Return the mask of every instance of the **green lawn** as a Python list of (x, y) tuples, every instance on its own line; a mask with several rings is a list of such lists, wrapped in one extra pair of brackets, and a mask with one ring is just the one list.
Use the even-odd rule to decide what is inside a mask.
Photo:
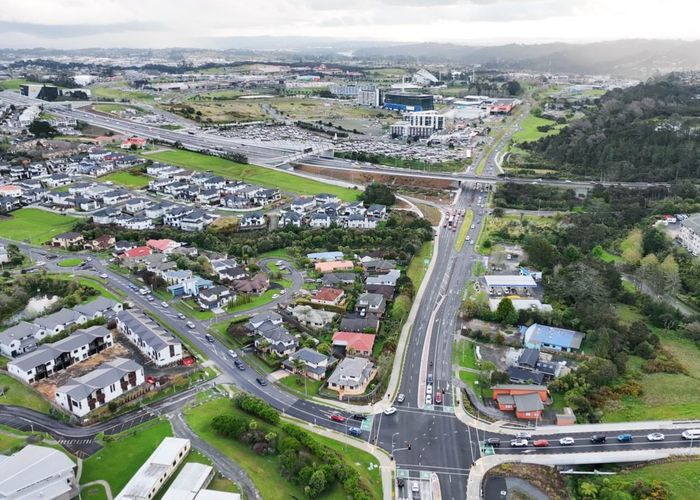
[(455, 346), (455, 356), (460, 367), (477, 369), (477, 363), (475, 351), (475, 345), (471, 342), (464, 340), (460, 340)]
[[(126, 298), (126, 293), (117, 289), (116, 292), (118, 296), (106, 289), (105, 285), (105, 281), (100, 278), (92, 278), (81, 276), (77, 279), (81, 285), (87, 286), (96, 289), (100, 294), (106, 298), (118, 301), (120, 301)], [(74, 280), (76, 276), (72, 274), (68, 274), (56, 273), (51, 276), (61, 279), (70, 280)]]
[(48, 413), (50, 405), (40, 394), (30, 387), (8, 375), (0, 373), (0, 388), (4, 389), (4, 395), (0, 397), (0, 404), (15, 405), (30, 408), (43, 413)]
[(205, 321), (214, 318), (214, 314), (210, 311), (201, 311), (196, 303), (192, 300), (187, 301), (184, 299), (179, 299), (172, 303), (172, 304), (176, 310), (186, 315), (186, 316), (194, 318), (198, 320)]
[(231, 305), (226, 308), (227, 313), (236, 313), (245, 311), (253, 308), (258, 307), (265, 305), (269, 303), (273, 300), (273, 295), (278, 294), (280, 290), (270, 289), (260, 295), (253, 297), (250, 302), (237, 305)]
[(201, 171), (209, 171), (228, 178), (246, 181), (266, 187), (276, 187), (286, 192), (304, 195), (313, 195), (321, 193), (333, 194), (345, 201), (354, 201), (357, 197), (357, 190), (332, 185), (283, 172), (254, 165), (238, 163), (221, 158), (183, 150), (176, 150), (150, 154), (145, 157), (150, 159)]
[(127, 171), (118, 171), (101, 178), (102, 181), (110, 181), (123, 186), (134, 189), (140, 189), (145, 187), (148, 185), (150, 178), (144, 175), (137, 175)]
[[(669, 492), (668, 500), (684, 500), (696, 498), (693, 491), (697, 492), (700, 482), (700, 461), (680, 461), (675, 462), (647, 465), (631, 471), (622, 471), (616, 475), (606, 476), (604, 481), (611, 485), (619, 485), (626, 489), (634, 485), (637, 480), (653, 481), (657, 480), (662, 482)], [(599, 477), (596, 481), (603, 481)]]
[(0, 220), (0, 233), (5, 238), (18, 241), (27, 241), (31, 243), (38, 244), (44, 243), (48, 241), (54, 236), (61, 233), (69, 231), (74, 227), (78, 219), (74, 217), (58, 214), (34, 208), (23, 208), (12, 213), (9, 218)]
[(78, 266), (83, 263), (83, 260), (79, 258), (67, 258), (62, 260), (56, 264), (60, 267), (74, 267)]
[(0, 90), (19, 90), (20, 85), (27, 84), (41, 84), (37, 82), (34, 82), (22, 79), (9, 79), (0, 81)]
[[(512, 139), (514, 143), (520, 143), (534, 141), (547, 136), (558, 134), (562, 128), (566, 126), (565, 124), (561, 125), (552, 120), (538, 117), (530, 114), (521, 123), (521, 127), (522, 129), (513, 134)], [(537, 128), (542, 126), (551, 126), (552, 128), (547, 132), (540, 132)]]
[(127, 86), (126, 82), (114, 82), (110, 86), (104, 85), (98, 85), (91, 88), (92, 97), (106, 99), (110, 99), (118, 101), (125, 100), (149, 101), (153, 100), (154, 95), (149, 93), (130, 89)]
[(105, 480), (110, 484), (113, 495), (117, 495), (133, 475), (157, 447), (164, 438), (172, 435), (172, 429), (167, 419), (156, 422), (149, 422), (128, 431), (114, 441), (105, 442), (102, 449), (84, 461), (81, 483), (87, 483), (99, 479)]
[(304, 378), (296, 373), (285, 377), (278, 381), (279, 383), (284, 386), (303, 397), (312, 397), (317, 395), (319, 388), (323, 385), (323, 381), (317, 381), (310, 378), (306, 378), (306, 386), (305, 388)]
[[(235, 408), (229, 399), (221, 398), (203, 404), (196, 408), (185, 410), (186, 420), (191, 429), (203, 439), (233, 460), (249, 475), (265, 500), (286, 500), (290, 498), (307, 498), (302, 489), (292, 484), (280, 475), (278, 457), (257, 455), (246, 444), (219, 436), (211, 429), (211, 420), (216, 416), (227, 413), (242, 416), (249, 420), (256, 420), (260, 430), (276, 432), (279, 438), (286, 434), (278, 428), (257, 420)], [(332, 440), (313, 436), (324, 444), (333, 443), (333, 448), (339, 451), (346, 460), (346, 464), (357, 469), (363, 482), (374, 490), (380, 492), (373, 498), (381, 498), (381, 482), (378, 490), (375, 485), (378, 480), (378, 470), (368, 471), (370, 461), (376, 465), (376, 461), (368, 454), (347, 445), (347, 452), (344, 445)], [(340, 485), (336, 485), (319, 498), (326, 500), (345, 500), (346, 496)]]
[(600, 246), (593, 247), (592, 253), (601, 260), (607, 263), (614, 263), (623, 262), (622, 257), (611, 253), (604, 249)]
[(2, 433), (0, 433), (0, 454), (10, 454), (22, 447), (25, 442), (25, 438)]
[(467, 209), (463, 221), (461, 225), (454, 243), (454, 247), (457, 252), (460, 252), (465, 244), (465, 240), (469, 232), (473, 221), (474, 215), (473, 211), (471, 209)]
[(105, 104), (98, 104), (94, 105), (94, 110), (104, 113), (108, 113), (124, 111), (124, 110), (129, 109), (135, 110), (139, 114), (143, 114), (143, 109), (136, 106), (132, 106), (121, 104), (117, 104), (107, 103)]
[(411, 281), (416, 292), (420, 286), (425, 275), (431, 259), (433, 250), (433, 241), (430, 241), (423, 244), (419, 251), (412, 259), (407, 269), (406, 274)]

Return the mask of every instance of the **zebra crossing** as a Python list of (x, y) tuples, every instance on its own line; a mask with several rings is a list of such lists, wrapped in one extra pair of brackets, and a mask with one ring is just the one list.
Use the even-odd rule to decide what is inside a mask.
[(59, 438), (58, 443), (62, 445), (69, 446), (92, 444), (94, 443), (94, 439), (60, 439)]

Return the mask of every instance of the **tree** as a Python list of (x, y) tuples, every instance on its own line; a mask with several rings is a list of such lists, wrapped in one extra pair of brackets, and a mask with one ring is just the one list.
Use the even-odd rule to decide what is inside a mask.
[(48, 122), (46, 121), (36, 119), (28, 126), (28, 131), (33, 135), (38, 138), (50, 138), (58, 135), (58, 131)]
[(667, 242), (663, 233), (657, 229), (653, 227), (647, 229), (643, 234), (642, 246), (644, 255), (647, 255), (651, 253), (659, 253), (667, 248)]
[(506, 89), (508, 93), (512, 96), (520, 95), (522, 92), (522, 88), (519, 82), (512, 80), (513, 81), (508, 81), (506, 84)]
[(679, 266), (672, 254), (669, 254), (660, 265), (661, 272), (663, 273), (664, 279), (664, 290), (666, 293), (673, 294), (677, 292), (680, 285)]
[(559, 262), (559, 255), (556, 247), (545, 238), (539, 235), (536, 235), (527, 237), (524, 243), (523, 248), (527, 255), (530, 263), (539, 269), (551, 269)]
[(244, 419), (231, 415), (220, 415), (212, 418), (212, 427), (216, 433), (225, 437), (238, 438), (247, 429), (247, 425)]
[(396, 198), (393, 192), (388, 185), (375, 182), (369, 185), (368, 185), (363, 193), (357, 197), (366, 204), (371, 204), (375, 203), (390, 206), (396, 202)]
[(327, 487), (327, 481), (326, 476), (323, 470), (316, 470), (311, 476), (308, 483), (307, 487), (305, 489), (309, 497), (314, 498), (318, 497)]
[(596, 498), (598, 494), (598, 487), (594, 484), (589, 482), (583, 481), (579, 487), (579, 491), (582, 497), (587, 498)]
[(500, 322), (504, 324), (514, 325), (518, 320), (518, 314), (510, 298), (507, 297), (502, 299), (499, 303), (495, 313), (495, 319)]

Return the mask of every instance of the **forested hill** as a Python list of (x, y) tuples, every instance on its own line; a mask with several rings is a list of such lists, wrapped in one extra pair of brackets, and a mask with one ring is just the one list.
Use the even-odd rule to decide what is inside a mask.
[(700, 84), (683, 83), (674, 75), (665, 79), (609, 92), (586, 110), (583, 118), (573, 122), (559, 134), (522, 145), (550, 168), (578, 176), (615, 181), (672, 181), (678, 179), (700, 180)]

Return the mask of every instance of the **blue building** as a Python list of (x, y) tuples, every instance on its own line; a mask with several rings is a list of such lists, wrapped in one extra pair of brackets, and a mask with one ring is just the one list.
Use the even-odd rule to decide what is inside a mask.
[(520, 331), (523, 336), (523, 342), (526, 347), (532, 349), (549, 349), (569, 352), (573, 352), (580, 349), (584, 334), (580, 332), (535, 323), (529, 327), (521, 326)]

